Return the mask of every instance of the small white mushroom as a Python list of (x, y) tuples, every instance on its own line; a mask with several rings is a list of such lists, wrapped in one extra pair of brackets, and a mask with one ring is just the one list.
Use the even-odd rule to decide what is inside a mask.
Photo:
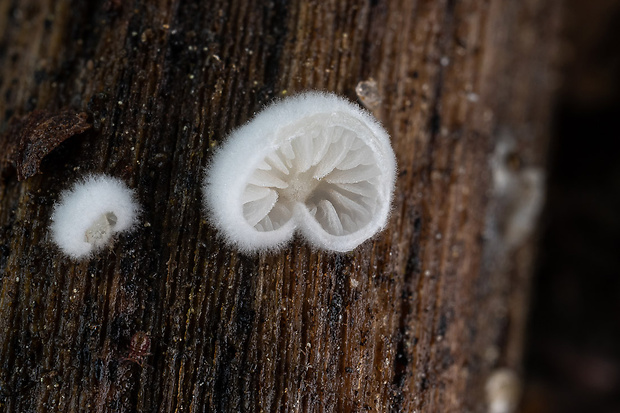
[(495, 194), (498, 200), (498, 204), (501, 209), (501, 215), (497, 216), (497, 223), (499, 234), (503, 237), (505, 245), (511, 248), (518, 247), (532, 235), (536, 229), (536, 225), (545, 200), (545, 174), (541, 168), (533, 166), (521, 166), (516, 168), (510, 164), (511, 154), (515, 153), (516, 145), (510, 138), (502, 136), (496, 146), (491, 162)]
[(310, 243), (321, 249), (337, 251), (350, 251), (385, 227), (389, 213), (395, 178), (396, 164), (388, 135), (378, 122), (366, 111), (344, 99), (332, 94), (315, 92), (308, 92), (278, 102), (266, 108), (251, 121), (234, 132), (216, 154), (207, 170), (204, 186), (204, 202), (212, 222), (228, 242), (246, 252), (279, 248), (291, 239), (295, 231), (299, 231)]
[(485, 388), (488, 406), (488, 413), (512, 413), (516, 411), (521, 397), (521, 384), (519, 379), (515, 372), (507, 368), (503, 368), (494, 371), (487, 380)]
[(85, 257), (109, 244), (117, 233), (128, 230), (135, 224), (140, 208), (131, 189), (118, 179), (104, 175), (92, 175), (75, 184), (70, 190), (64, 190), (53, 210), (50, 228), (52, 239), (64, 253), (76, 259)]

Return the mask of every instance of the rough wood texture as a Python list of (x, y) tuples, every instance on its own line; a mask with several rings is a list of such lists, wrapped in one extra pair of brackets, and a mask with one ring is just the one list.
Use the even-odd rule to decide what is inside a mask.
[[(543, 180), (540, 167), (547, 140), (548, 110), (554, 82), (552, 60), (557, 48), (561, 5), (551, 0), (509, 1), (322, 0), (312, 1), (126, 1), (0, 0), (0, 126), (5, 129), (10, 118), (38, 109), (55, 111), (67, 107), (87, 112), (93, 127), (78, 139), (70, 138), (42, 161), (40, 174), (19, 183), (10, 166), (3, 169), (0, 185), (0, 404), (5, 411), (251, 411), (401, 411), (446, 412), (485, 411), (484, 380), (496, 366), (519, 367), (532, 252), (531, 231)], [(223, 246), (201, 212), (200, 176), (215, 146), (271, 99), (307, 89), (333, 90), (354, 100), (356, 84), (373, 77), (382, 101), (373, 112), (391, 133), (400, 171), (389, 229), (350, 254), (314, 252), (300, 239), (279, 254), (245, 257)], [(105, 172), (121, 178), (137, 190), (144, 209), (140, 228), (91, 260), (72, 263), (49, 242), (47, 227), (52, 205), (61, 190), (87, 172)], [(126, 360), (133, 335), (145, 331), (152, 341), (143, 365)]]

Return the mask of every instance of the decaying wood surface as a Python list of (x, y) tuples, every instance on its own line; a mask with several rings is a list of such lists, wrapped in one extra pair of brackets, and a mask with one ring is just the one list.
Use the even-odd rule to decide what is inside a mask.
[[(5, 412), (80, 411), (322, 411), (485, 412), (484, 382), (499, 366), (519, 369), (533, 248), (532, 233), (544, 183), (544, 158), (562, 5), (555, 1), (310, 0), (119, 1), (0, 0), (0, 131), (8, 130), (9, 121), (37, 109), (52, 111), (68, 108), (87, 113), (93, 128), (62, 143), (41, 162), (40, 173), (19, 183), (13, 166), (3, 165), (0, 182), (0, 405)], [(278, 254), (247, 257), (223, 245), (201, 211), (200, 175), (215, 147), (269, 101), (307, 89), (330, 90), (356, 100), (356, 84), (374, 78), (380, 100), (372, 110), (391, 135), (400, 168), (393, 209), (387, 231), (348, 254), (315, 252), (300, 239)], [(51, 245), (47, 228), (53, 202), (65, 187), (88, 172), (105, 172), (120, 178), (136, 189), (144, 209), (139, 229), (88, 261), (72, 262)], [(148, 350), (133, 361), (130, 346), (137, 333), (150, 338)], [(5, 134), (1, 147), (12, 139)]]

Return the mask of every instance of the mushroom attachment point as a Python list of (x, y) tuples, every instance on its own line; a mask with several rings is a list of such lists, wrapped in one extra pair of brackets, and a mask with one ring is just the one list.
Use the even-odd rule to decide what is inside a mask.
[(227, 242), (246, 252), (278, 249), (287, 243), (297, 231), (315, 247), (325, 250), (344, 252), (352, 250), (382, 229), (387, 223), (396, 175), (396, 162), (388, 134), (371, 114), (345, 99), (329, 93), (308, 92), (273, 103), (257, 115), (251, 121), (235, 131), (215, 154), (205, 174), (204, 187), (204, 204), (212, 222)]

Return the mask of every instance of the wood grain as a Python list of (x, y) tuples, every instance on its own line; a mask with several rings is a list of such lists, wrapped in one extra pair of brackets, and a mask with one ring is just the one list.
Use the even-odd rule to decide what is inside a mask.
[[(511, 223), (523, 208), (524, 171), (543, 172), (550, 104), (555, 83), (554, 61), (560, 43), (561, 3), (553, 1), (303, 0), (126, 1), (0, 0), (0, 128), (35, 109), (54, 110), (65, 107), (87, 112), (93, 127), (78, 140), (66, 140), (41, 164), (41, 174), (21, 182), (5, 167), (0, 184), (0, 406), (14, 412), (79, 411), (321, 411), (360, 412), (365, 411), (442, 412), (485, 411), (484, 380), (494, 368), (506, 366), (519, 370), (532, 258), (534, 213), (521, 236), (511, 234)], [(382, 101), (373, 112), (391, 134), (400, 171), (388, 230), (348, 254), (317, 252), (298, 239), (277, 255), (243, 256), (223, 245), (201, 211), (201, 174), (213, 151), (232, 129), (249, 120), (266, 102), (309, 89), (330, 90), (356, 100), (355, 85), (373, 77)], [(70, 262), (51, 244), (47, 230), (51, 208), (59, 192), (88, 171), (114, 174), (136, 189), (144, 209), (139, 229), (89, 261)], [(127, 361), (130, 340), (138, 332), (147, 332), (152, 346), (143, 366)], [(497, 183), (498, 174), (509, 177), (508, 187)]]

